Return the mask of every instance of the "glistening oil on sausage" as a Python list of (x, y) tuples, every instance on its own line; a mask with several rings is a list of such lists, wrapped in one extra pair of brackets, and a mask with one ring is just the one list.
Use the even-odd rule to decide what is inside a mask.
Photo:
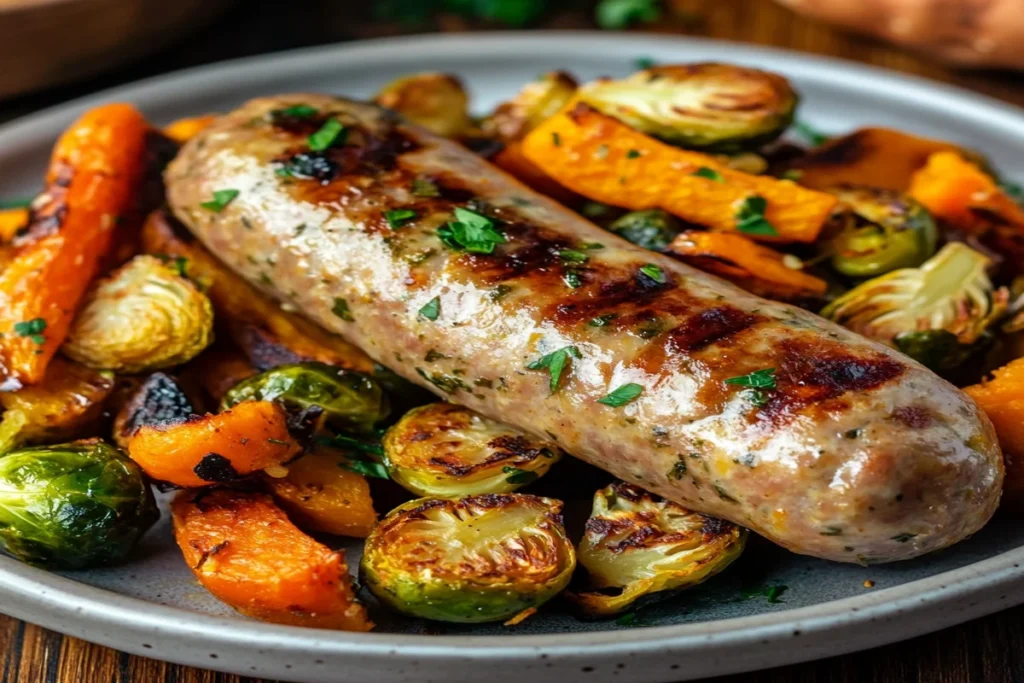
[[(847, 562), (880, 562), (904, 559), (953, 544), (981, 528), (997, 506), (1004, 471), (991, 424), (965, 395), (911, 360), (797, 308), (760, 299), (662, 255), (639, 249), (526, 188), (457, 144), (417, 129), (372, 106), (320, 95), (299, 94), (255, 100), (223, 118), (188, 143), (167, 171), (168, 197), (174, 212), (210, 249), (253, 284), (364, 349), (373, 359), (450, 400), (558, 443), (573, 455), (691, 509), (738, 523), (796, 552)], [(237, 196), (217, 211), (204, 208), (216, 191), (237, 190)], [(310, 120), (282, 125), (281, 110)], [(318, 155), (316, 164), (293, 162), (303, 155)], [(579, 160), (600, 174), (599, 161)]]

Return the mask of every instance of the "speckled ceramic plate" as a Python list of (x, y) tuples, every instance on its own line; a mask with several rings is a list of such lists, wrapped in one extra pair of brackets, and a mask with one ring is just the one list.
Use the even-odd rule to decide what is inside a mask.
[[(147, 536), (132, 561), (117, 568), (62, 574), (45, 573), (0, 557), (0, 611), (75, 636), (138, 654), (216, 669), (302, 682), (443, 680), (447, 683), (471, 682), (674, 681), (755, 669), (843, 653), (904, 639), (1024, 602), (1024, 525), (998, 519), (977, 536), (949, 550), (909, 562), (870, 568), (833, 564), (791, 554), (756, 540), (731, 569), (702, 587), (644, 611), (630, 624), (579, 621), (556, 603), (516, 628), (444, 626), (375, 614), (382, 627), (372, 634), (352, 634), (260, 624), (241, 618), (208, 596), (194, 581), (174, 545), (166, 519)], [(864, 125), (882, 125), (947, 139), (985, 151), (1010, 177), (1024, 177), (1024, 112), (971, 93), (891, 73), (822, 58), (702, 40), (604, 34), (533, 33), (391, 39), (273, 55), (192, 70), (109, 91), (41, 113), (0, 128), (0, 197), (35, 191), (53, 139), (83, 108), (113, 100), (133, 101), (156, 123), (195, 113), (228, 110), (249, 97), (298, 90), (325, 91), (365, 97), (393, 76), (431, 68), (458, 73), (471, 86), (480, 109), (488, 106), (540, 72), (563, 67), (585, 78), (627, 74), (641, 56), (663, 61), (727, 60), (776, 70), (792, 78), (804, 96), (802, 117), (829, 133)]]

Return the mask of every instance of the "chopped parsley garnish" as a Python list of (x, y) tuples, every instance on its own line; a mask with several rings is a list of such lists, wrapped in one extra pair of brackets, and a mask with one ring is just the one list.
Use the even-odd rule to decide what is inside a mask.
[(298, 104), (284, 108), (272, 110), (271, 115), (272, 119), (285, 118), (308, 118), (314, 116), (318, 113), (317, 109), (311, 106), (304, 104)]
[(331, 118), (324, 122), (320, 129), (310, 135), (307, 139), (308, 146), (314, 151), (323, 151), (329, 148), (333, 145), (343, 143), (345, 139), (345, 127), (336, 119)]
[(354, 318), (351, 313), (347, 300), (340, 298), (334, 298), (332, 309), (332, 312), (337, 316), (343, 320), (351, 322)]
[(34, 198), (28, 197), (18, 198), (4, 200), (0, 199), (0, 210), (27, 208), (31, 206), (33, 199)]
[(440, 228), (437, 233), (442, 242), (452, 249), (482, 254), (492, 254), (496, 245), (505, 243), (506, 239), (495, 227), (494, 221), (484, 216), (467, 209), (459, 207), (454, 210), (456, 220), (448, 223)]
[(349, 459), (344, 463), (340, 464), (340, 468), (368, 477), (382, 479), (390, 479), (387, 468), (381, 463), (369, 460), (355, 459)]
[(513, 288), (510, 285), (500, 284), (487, 292), (486, 296), (490, 301), (495, 302), (499, 301), (512, 291)]
[(636, 399), (643, 393), (644, 389), (642, 385), (634, 383), (628, 383), (619, 387), (600, 399), (598, 399), (598, 403), (614, 407), (619, 407), (629, 403)]
[(281, 162), (281, 166), (274, 170), (277, 177), (288, 178), (315, 179), (323, 183), (329, 182), (339, 173), (339, 165), (321, 153), (309, 152), (300, 152)]
[(618, 316), (613, 313), (608, 313), (591, 319), (587, 324), (592, 327), (602, 327), (606, 326)]
[(578, 264), (586, 262), (589, 258), (586, 253), (572, 249), (563, 249), (558, 251), (558, 255), (561, 260), (567, 263), (574, 263)]
[(44, 344), (46, 339), (43, 333), (47, 327), (47, 323), (45, 319), (41, 318), (36, 318), (31, 320), (15, 323), (13, 329), (16, 334), (21, 337), (28, 337), (33, 342), (38, 345)]
[(437, 184), (432, 180), (428, 178), (420, 176), (413, 179), (411, 185), (411, 191), (413, 195), (420, 197), (439, 197), (441, 193)]
[(188, 277), (188, 270), (189, 262), (187, 258), (180, 256), (173, 259), (169, 264), (172, 269), (181, 277)]
[(631, 149), (627, 151), (626, 158), (629, 159), (634, 159), (642, 156), (641, 152), (635, 149)]
[(222, 211), (226, 207), (241, 193), (236, 189), (221, 189), (213, 192), (213, 196), (211, 200), (200, 204), (202, 208), (218, 213)]
[(746, 375), (729, 378), (723, 381), (725, 384), (736, 385), (746, 387), (751, 389), (750, 395), (753, 403), (758, 406), (764, 406), (769, 400), (768, 396), (764, 391), (776, 388), (775, 368), (768, 368), (752, 372)]
[(552, 140), (552, 144), (558, 148), (561, 144), (561, 138), (558, 132), (552, 132), (551, 136)]
[(638, 57), (634, 62), (635, 68), (639, 70), (646, 70), (651, 68), (657, 65), (657, 61), (650, 57)]
[(550, 375), (549, 388), (551, 393), (555, 393), (558, 389), (561, 377), (566, 365), (569, 361), (569, 355), (579, 359), (583, 357), (580, 351), (574, 346), (567, 346), (545, 355), (526, 366), (529, 370), (547, 370)]
[(562, 278), (566, 285), (574, 289), (583, 286), (583, 281), (579, 272), (574, 270), (569, 270), (564, 274)]
[(657, 284), (664, 284), (666, 281), (666, 277), (663, 271), (659, 266), (652, 264), (646, 264), (639, 269), (639, 272)]
[(668, 474), (668, 478), (678, 480), (682, 480), (687, 471), (687, 465), (685, 460), (681, 459), (674, 464)]
[(580, 211), (581, 215), (590, 218), (600, 218), (608, 215), (614, 212), (616, 210), (609, 205), (593, 201), (587, 201), (581, 206)]
[(589, 250), (597, 250), (604, 249), (605, 245), (601, 243), (595, 242), (589, 242), (587, 243), (583, 243), (583, 248)]
[(636, 23), (649, 23), (657, 20), (662, 16), (661, 0), (600, 0), (596, 8), (595, 18), (599, 27), (607, 30), (624, 29)]
[(440, 313), (440, 301), (439, 297), (435, 297), (427, 302), (418, 312), (419, 315), (428, 320), (432, 321), (436, 321)]
[(700, 167), (698, 170), (691, 174), (691, 175), (708, 179), (716, 182), (723, 183), (725, 178), (716, 170), (709, 167)]
[(758, 195), (753, 195), (743, 200), (736, 214), (738, 230), (746, 234), (774, 236), (778, 234), (775, 228), (765, 217), (767, 202), (764, 198)]
[(748, 589), (741, 592), (741, 599), (748, 600), (759, 597), (765, 597), (769, 603), (778, 603), (782, 602), (780, 596), (788, 590), (788, 587), (784, 585), (773, 585), (771, 586), (764, 586), (760, 588)]
[(506, 466), (502, 468), (502, 472), (509, 475), (506, 479), (506, 482), (513, 485), (524, 485), (532, 482), (540, 477), (536, 472), (511, 466)]
[(798, 169), (788, 169), (781, 174), (781, 178), (786, 180), (797, 181), (803, 176), (803, 171)]
[(384, 211), (384, 216), (392, 229), (396, 229), (401, 227), (405, 224), (417, 217), (416, 211), (409, 209), (397, 209)]
[(793, 125), (794, 131), (807, 142), (813, 146), (818, 146), (823, 144), (829, 140), (829, 136), (822, 133), (808, 123), (801, 121), (796, 121)]

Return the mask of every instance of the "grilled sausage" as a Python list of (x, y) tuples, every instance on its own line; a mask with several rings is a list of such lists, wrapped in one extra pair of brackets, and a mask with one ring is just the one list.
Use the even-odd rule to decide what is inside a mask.
[[(523, 186), (453, 142), (429, 134), (374, 106), (318, 95), (294, 95), (253, 100), (189, 141), (166, 173), (172, 211), (209, 247), (250, 282), (365, 350), (371, 357), (450, 400), (557, 442), (570, 453), (622, 478), (695, 510), (739, 523), (798, 553), (861, 563), (901, 560), (949, 545), (980, 529), (997, 507), (1004, 472), (991, 424), (968, 397), (915, 362), (804, 311), (752, 296), (714, 277), (623, 241)], [(330, 118), (346, 126), (327, 149), (316, 151), (331, 135)], [(750, 387), (735, 379), (756, 372), (766, 386)], [(489, 219), (461, 213), (461, 225), (449, 225), (457, 206)]]

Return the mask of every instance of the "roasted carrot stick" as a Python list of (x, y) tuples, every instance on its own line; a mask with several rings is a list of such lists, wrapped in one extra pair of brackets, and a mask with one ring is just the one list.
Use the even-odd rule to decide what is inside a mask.
[(813, 242), (837, 201), (830, 195), (801, 187), (790, 181), (733, 171), (713, 156), (669, 146), (583, 104), (577, 104), (542, 123), (523, 140), (524, 156), (560, 184), (590, 199), (633, 210), (661, 208), (686, 220), (719, 231), (739, 231), (758, 241), (795, 242)]
[(309, 537), (293, 525), (268, 495), (227, 490), (181, 492), (171, 506), (175, 537), (187, 563), (203, 586), (218, 598), (245, 615), (276, 623), (353, 631), (368, 631), (373, 627), (363, 606), (356, 601), (344, 556)]
[(0, 210), (0, 244), (9, 243), (14, 239), (18, 232), (27, 226), (29, 215), (28, 210), (23, 208), (16, 208), (12, 209)]
[(1000, 220), (1024, 230), (1024, 209), (1002, 190), (993, 177), (957, 152), (943, 151), (928, 156), (927, 164), (913, 175), (910, 187), (909, 194), (920, 202), (938, 218), (945, 220), (970, 233), (977, 234), (987, 231), (992, 224), (988, 217), (995, 216)]
[(31, 224), (15, 245), (17, 250), (0, 275), (0, 384), (9, 387), (40, 382), (52, 357), (63, 341), (84, 292), (113, 246), (114, 226), (130, 208), (141, 181), (147, 124), (139, 112), (127, 104), (110, 104), (88, 111), (61, 136), (54, 150), (46, 179), (48, 203), (34, 211)]

